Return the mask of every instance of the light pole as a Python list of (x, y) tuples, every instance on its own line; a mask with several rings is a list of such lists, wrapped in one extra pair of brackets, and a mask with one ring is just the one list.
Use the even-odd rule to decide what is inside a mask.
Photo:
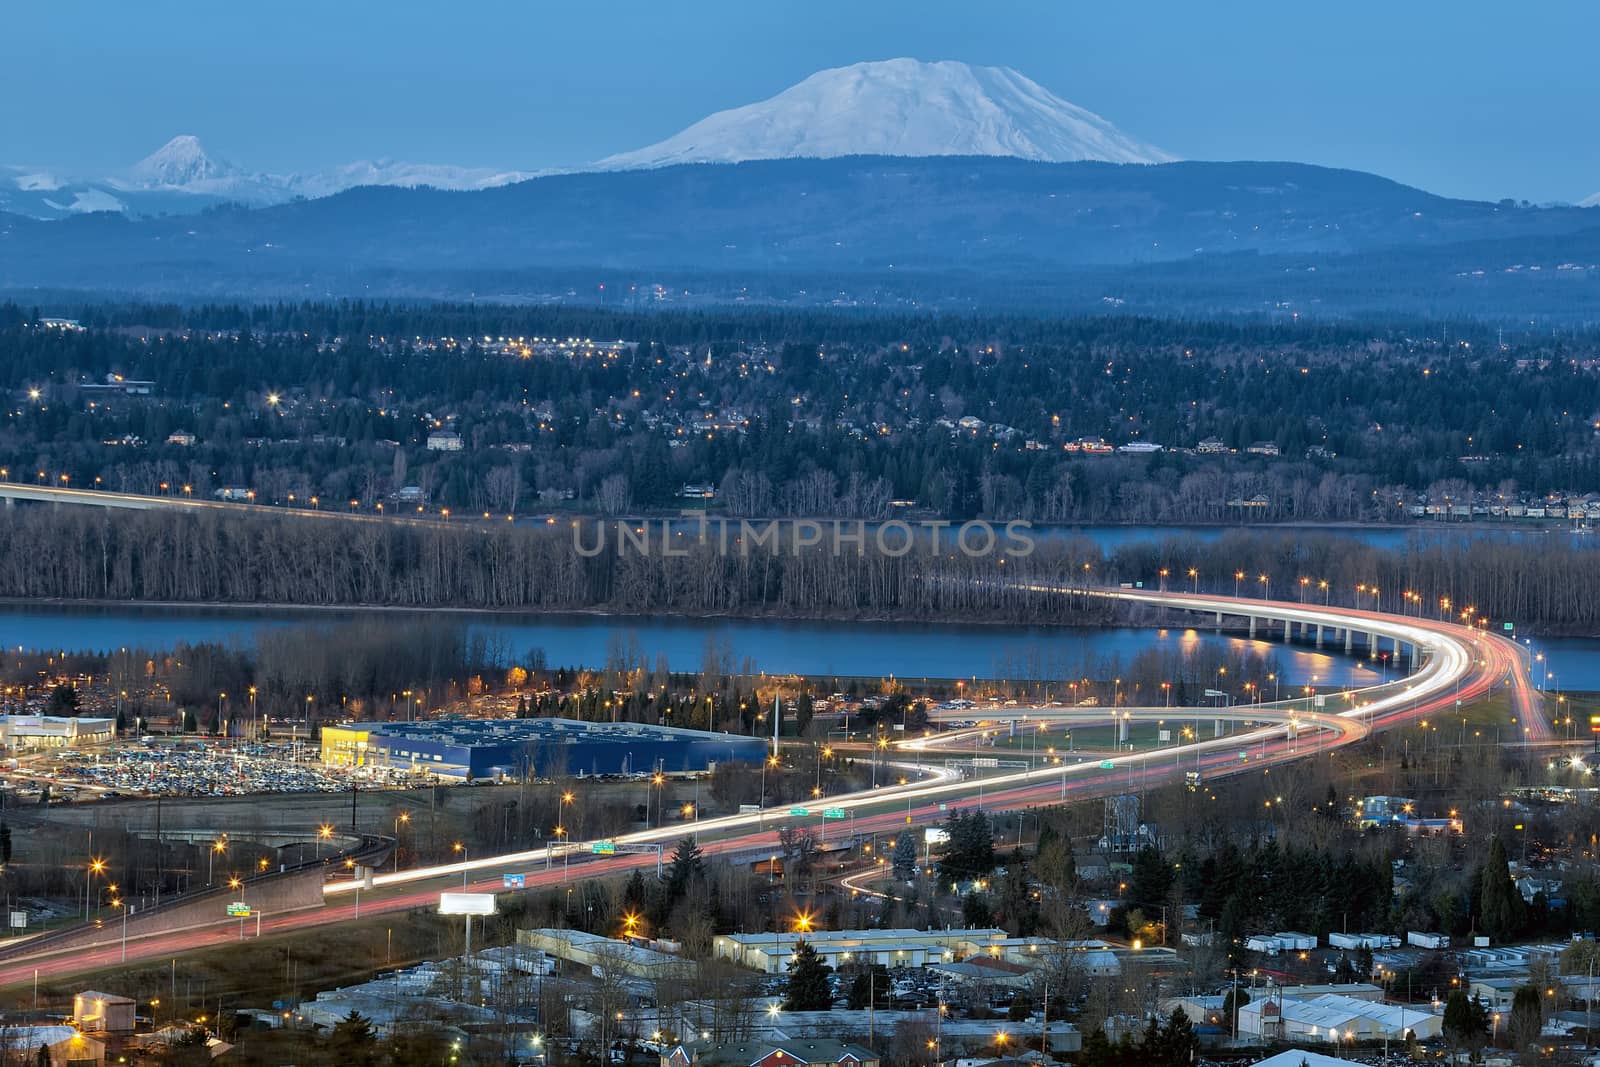
[[(462, 841), (457, 841), (452, 846), (452, 850), (461, 855), (463, 864), (468, 863), (468, 852), (467, 847)], [(462, 872), (462, 891), (465, 892), (468, 887), (468, 871), (464, 868)]]
[(332, 826), (324, 824), (319, 827), (317, 839), (318, 843), (317, 857), (319, 861), (322, 859), (322, 843), (331, 839), (332, 833)]
[(127, 931), (127, 921), (129, 909), (126, 903), (119, 898), (113, 901), (113, 906), (122, 909), (121, 956), (121, 961), (126, 963)]
[(214, 860), (217, 854), (224, 852), (226, 847), (225, 842), (219, 840), (214, 842), (210, 850), (208, 850), (208, 873), (207, 886), (213, 884), (214, 868)]
[(86, 923), (90, 920), (90, 900), (92, 879), (94, 875), (103, 873), (106, 868), (105, 860), (97, 859), (92, 859), (87, 869), (86, 876), (84, 900), (85, 904), (84, 915)]
[(401, 812), (395, 819), (395, 870), (397, 874), (399, 870), (399, 855), (400, 851), (399, 830), (399, 825), (404, 824), (409, 825), (411, 815), (407, 812)]

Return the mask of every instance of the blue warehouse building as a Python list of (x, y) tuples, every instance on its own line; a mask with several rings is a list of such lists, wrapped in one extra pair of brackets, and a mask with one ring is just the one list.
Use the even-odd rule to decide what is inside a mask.
[(760, 738), (635, 723), (591, 723), (559, 718), (540, 719), (462, 720), (372, 724), (367, 731), (364, 763), (443, 776), (479, 779), (523, 776), (592, 775), (700, 772), (728, 762), (762, 763), (768, 742)]

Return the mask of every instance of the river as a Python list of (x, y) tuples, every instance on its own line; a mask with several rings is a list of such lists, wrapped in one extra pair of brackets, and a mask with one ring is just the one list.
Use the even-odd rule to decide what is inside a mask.
[[(127, 646), (155, 652), (185, 642), (209, 641), (249, 645), (265, 628), (350, 621), (432, 617), (458, 618), (471, 634), (497, 640), (519, 661), (532, 649), (541, 649), (549, 666), (603, 667), (616, 650), (625, 650), (651, 666), (663, 655), (673, 670), (699, 671), (713, 642), (738, 669), (748, 662), (768, 673), (869, 677), (1110, 678), (1146, 649), (1178, 654), (1209, 647), (1254, 647), (1275, 657), (1284, 685), (1361, 685), (1379, 681), (1379, 674), (1362, 661), (1309, 649), (1194, 630), (1111, 627), (1091, 629), (970, 624), (613, 616), (578, 614), (425, 613), (171, 606), (85, 606), (0, 604), (0, 647), (99, 652)], [(1541, 667), (1561, 689), (1600, 690), (1600, 639), (1553, 638), (1532, 643), (1546, 658)]]

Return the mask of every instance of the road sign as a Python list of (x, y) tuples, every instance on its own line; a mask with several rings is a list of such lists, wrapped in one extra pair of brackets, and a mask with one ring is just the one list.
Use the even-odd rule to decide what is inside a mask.
[(802, 807), (795, 807), (790, 809), (789, 813), (791, 816), (802, 817), (808, 816), (810, 814), (809, 809)]
[(1507, 632), (1513, 632), (1515, 627), (1514, 622), (1503, 622), (1503, 630)]
[(616, 851), (616, 847), (613, 841), (597, 841), (592, 843), (591, 848), (592, 853), (598, 855), (614, 855)]
[(1228, 692), (1215, 689), (1205, 689), (1203, 695), (1208, 698), (1226, 697)]
[(524, 889), (526, 883), (524, 874), (503, 874), (503, 887), (507, 889)]
[(824, 810), (823, 815), (824, 819), (843, 819), (847, 817), (847, 813), (844, 809), (838, 808), (831, 808)]
[(245, 902), (237, 901), (235, 902), (229, 902), (226, 907), (226, 914), (230, 917), (248, 917), (251, 913), (250, 906)]
[(1113, 761), (1109, 760), (1102, 760), (1099, 765), (1100, 769), (1107, 770), (1114, 769), (1115, 765)]
[(24, 911), (10, 911), (10, 924), (11, 928), (25, 928), (27, 923), (27, 913)]
[(1248, 761), (1248, 752), (1241, 750), (1239, 753), (1239, 759), (1243, 761)]

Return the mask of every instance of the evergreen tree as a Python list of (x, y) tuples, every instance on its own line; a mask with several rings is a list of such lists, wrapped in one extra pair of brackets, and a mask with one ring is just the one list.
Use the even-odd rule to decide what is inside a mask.
[(914, 876), (917, 866), (917, 848), (915, 838), (909, 829), (898, 834), (892, 856), (892, 865), (896, 877), (909, 880)]
[(993, 914), (987, 898), (975, 890), (971, 890), (962, 900), (962, 916), (964, 925), (970, 928), (985, 928), (993, 923)]
[(1523, 925), (1525, 907), (1520, 893), (1510, 878), (1508, 860), (1502, 843), (1497, 837), (1491, 839), (1479, 879), (1479, 924), (1484, 933), (1497, 941), (1511, 940)]
[(1225, 995), (1222, 1008), (1223, 1024), (1230, 1034), (1234, 1034), (1238, 1009), (1251, 1002), (1248, 990), (1242, 988), (1232, 989)]
[(376, 1044), (377, 1035), (369, 1020), (353, 1009), (348, 1015), (335, 1024), (329, 1036), (329, 1050), (337, 1055), (337, 1062), (356, 1067), (367, 1067), (377, 1062)]
[(784, 1009), (794, 1011), (824, 1011), (832, 1006), (832, 996), (828, 980), (829, 968), (824, 964), (814, 947), (802, 939), (795, 946), (794, 957), (790, 962)]
[(666, 887), (669, 904), (678, 902), (686, 894), (691, 882), (703, 872), (703, 860), (702, 853), (691, 837), (685, 837), (679, 842), (674, 851), (667, 874)]
[(939, 862), (939, 877), (942, 882), (954, 883), (981, 878), (991, 872), (995, 864), (992, 827), (988, 815), (980, 810), (968, 811), (957, 809), (948, 815), (945, 827), (948, 838), (945, 851)]
[(64, 683), (53, 687), (45, 712), (47, 715), (73, 717), (79, 713), (80, 698), (75, 686), (70, 683)]
[(1170, 1067), (1184, 1067), (1197, 1061), (1200, 1042), (1192, 1022), (1182, 1008), (1174, 1008), (1165, 1025), (1163, 1035), (1163, 1047)]
[(1520, 1053), (1538, 1042), (1543, 1022), (1539, 991), (1531, 985), (1524, 985), (1516, 988), (1508, 1022), (1508, 1030), (1513, 1048)]
[(1450, 993), (1445, 1005), (1442, 1026), (1445, 1037), (1455, 1048), (1464, 1048), (1475, 1052), (1481, 1046), (1488, 1031), (1488, 1011), (1477, 998), (1469, 998), (1463, 990), (1457, 989)]

